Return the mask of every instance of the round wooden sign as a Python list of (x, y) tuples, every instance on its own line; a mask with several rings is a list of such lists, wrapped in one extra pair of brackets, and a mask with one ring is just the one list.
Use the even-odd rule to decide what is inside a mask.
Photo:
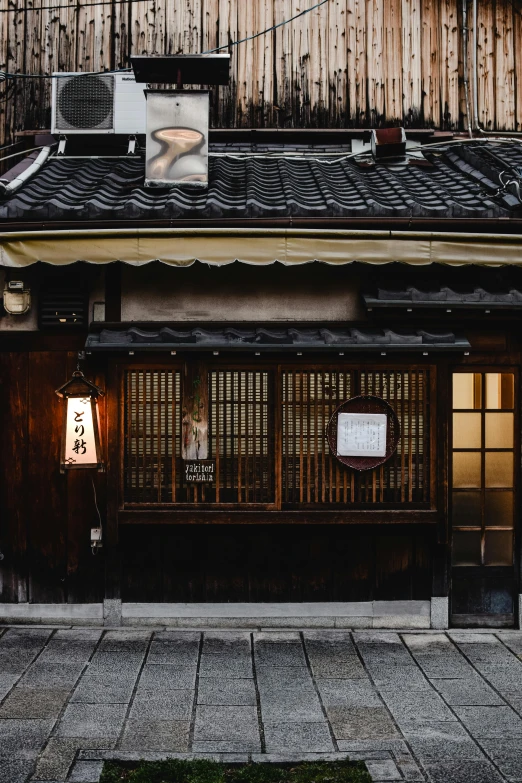
[[(347, 400), (338, 407), (328, 423), (326, 433), (331, 452), (341, 463), (357, 471), (371, 470), (387, 462), (396, 451), (400, 437), (400, 423), (394, 410), (384, 399), (371, 395), (360, 395)], [(338, 453), (338, 423), (340, 414), (359, 414), (359, 421), (364, 425), (364, 415), (371, 416), (376, 414), (386, 415), (386, 432), (385, 453), (378, 456), (343, 456)]]

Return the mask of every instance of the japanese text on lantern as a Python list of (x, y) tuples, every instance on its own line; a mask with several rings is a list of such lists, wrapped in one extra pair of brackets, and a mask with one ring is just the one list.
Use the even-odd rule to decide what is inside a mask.
[(69, 397), (67, 401), (67, 414), (65, 456), (65, 463), (69, 465), (75, 465), (90, 464), (96, 461), (96, 456), (91, 399), (87, 398)]
[(387, 416), (383, 414), (362, 414), (340, 413), (338, 417), (337, 438), (337, 452), (339, 456), (378, 457), (386, 457)]

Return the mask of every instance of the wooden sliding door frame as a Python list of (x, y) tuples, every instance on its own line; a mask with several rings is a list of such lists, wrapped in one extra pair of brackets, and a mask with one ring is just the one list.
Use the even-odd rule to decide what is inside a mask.
[[(448, 449), (448, 567), (450, 577), (450, 620), (458, 625), (490, 627), (494, 625), (511, 627), (517, 615), (517, 597), (520, 592), (521, 545), (522, 533), (520, 518), (522, 507), (522, 496), (521, 489), (522, 441), (520, 429), (522, 418), (522, 403), (520, 367), (515, 362), (494, 364), (490, 362), (478, 363), (472, 362), (462, 364), (450, 364), (449, 370)], [(513, 552), (511, 565), (454, 565), (452, 561), (453, 549), (453, 537), (455, 527), (465, 529), (465, 525), (453, 525), (453, 453), (481, 453), (481, 487), (477, 492), (480, 496), (481, 520), (481, 559), (484, 559), (484, 492), (504, 492), (504, 488), (485, 488), (484, 463), (483, 454), (507, 451), (503, 448), (492, 449), (485, 446), (485, 417), (487, 413), (495, 413), (497, 409), (493, 408), (489, 409), (485, 398), (486, 390), (483, 383), (481, 393), (483, 397), (480, 408), (460, 409), (453, 409), (453, 376), (460, 373), (465, 374), (478, 374), (485, 378), (485, 374), (512, 374), (514, 382), (513, 427), (513, 448), (507, 450), (513, 452), (513, 530), (512, 534)], [(485, 613), (469, 614), (458, 614), (453, 611), (454, 581), (466, 578), (478, 580), (495, 579), (513, 580), (516, 589), (513, 595), (514, 615), (498, 615)], [(481, 417), (481, 449), (453, 448), (453, 412), (478, 413)], [(502, 412), (510, 412), (512, 409), (498, 409)]]

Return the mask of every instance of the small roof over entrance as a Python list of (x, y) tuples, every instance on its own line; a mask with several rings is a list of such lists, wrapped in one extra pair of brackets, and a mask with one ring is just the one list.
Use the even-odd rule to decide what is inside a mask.
[(269, 352), (280, 351), (306, 351), (355, 352), (362, 351), (399, 352), (461, 351), (471, 348), (467, 339), (450, 331), (373, 329), (369, 328), (286, 328), (275, 326), (252, 328), (236, 328), (212, 329), (200, 327), (184, 330), (165, 327), (158, 329), (131, 327), (120, 329), (104, 329), (89, 334), (86, 343), (86, 352), (115, 351), (170, 351), (174, 350), (203, 351), (211, 350)]

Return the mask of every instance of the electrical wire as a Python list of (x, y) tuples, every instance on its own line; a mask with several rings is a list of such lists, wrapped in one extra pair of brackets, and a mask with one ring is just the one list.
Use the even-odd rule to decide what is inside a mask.
[[(48, 79), (71, 78), (71, 73), (55, 74), (27, 74), (19, 73), (0, 72), (0, 76), (3, 73), (6, 79), (10, 79), (14, 80), (18, 78), (25, 79)], [(81, 76), (89, 76), (108, 75), (132, 71), (132, 68), (127, 68), (94, 72), (76, 72), (72, 74), (74, 77)]]
[(11, 143), (0, 147), (0, 152), (7, 149), (20, 145), (23, 142), (19, 141), (17, 142)]
[(22, 155), (38, 150), (44, 149), (45, 146), (55, 146), (56, 143), (52, 145), (44, 145), (36, 147), (29, 149), (25, 149), (16, 153), (14, 153), (4, 157), (0, 157), (0, 163), (6, 160)]
[(91, 478), (92, 485), (93, 489), (94, 497), (94, 502), (98, 517), (99, 523), (99, 527), (102, 528), (102, 521), (100, 511), (97, 502), (97, 495), (94, 481), (92, 477)]
[(277, 24), (263, 31), (250, 36), (204, 52), (202, 54), (209, 54), (217, 52), (253, 40), (270, 32), (274, 31), (283, 26), (313, 11), (331, 1), (329, 0), (322, 0), (313, 6), (300, 12), (292, 17)]
[(56, 6), (41, 6), (37, 7), (25, 6), (21, 8), (16, 7), (0, 9), (0, 13), (7, 13), (11, 12), (16, 13), (21, 13), (38, 12), (44, 10), (58, 11), (70, 9), (77, 10), (88, 7), (110, 5), (133, 4), (131, 3), (142, 2), (142, 0), (95, 0), (95, 2), (79, 4), (79, 3)]

